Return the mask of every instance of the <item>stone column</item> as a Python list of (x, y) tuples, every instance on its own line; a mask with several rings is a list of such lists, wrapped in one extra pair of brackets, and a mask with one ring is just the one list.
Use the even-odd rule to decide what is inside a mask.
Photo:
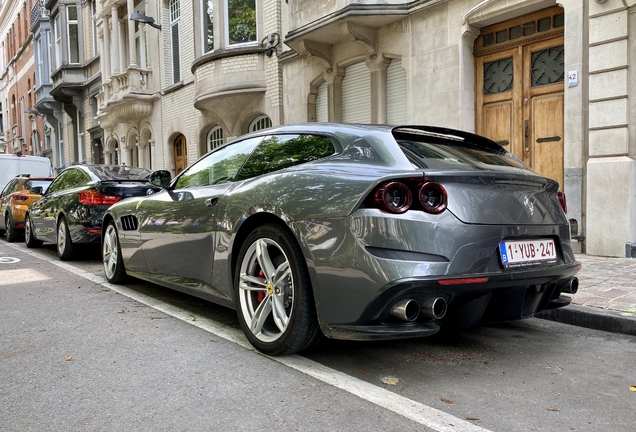
[(110, 80), (112, 70), (110, 61), (111, 55), (111, 25), (110, 27), (111, 20), (108, 16), (104, 16), (103, 43), (102, 55), (100, 57), (101, 62), (103, 63), (104, 77), (103, 81), (106, 82)]
[(610, 0), (603, 4), (589, 1), (589, 44), (588, 48), (589, 74), (589, 121), (588, 145), (586, 211), (586, 253), (594, 255), (624, 257), (626, 244), (636, 241), (636, 163), (630, 150), (629, 127), (634, 120), (629, 114), (629, 64), (630, 60), (629, 27), (630, 14), (621, 0)]
[[(136, 51), (135, 34), (135, 21), (128, 19), (128, 31), (129, 53), (129, 64), (132, 68), (138, 66), (136, 63), (136, 59), (137, 55)], [(127, 0), (127, 11), (129, 17), (134, 11), (134, 0)]]
[(113, 49), (112, 56), (112, 73), (116, 75), (120, 73), (120, 54), (121, 50), (119, 21), (117, 8), (116, 4), (111, 7), (112, 31), (112, 45)]

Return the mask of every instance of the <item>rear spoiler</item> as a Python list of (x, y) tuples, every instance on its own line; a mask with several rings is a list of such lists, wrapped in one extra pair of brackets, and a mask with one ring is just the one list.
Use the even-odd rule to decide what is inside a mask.
[(391, 130), (393, 134), (416, 135), (461, 142), (485, 148), (503, 154), (507, 153), (507, 150), (495, 142), (485, 137), (476, 134), (455, 129), (432, 126), (413, 125), (397, 126)]

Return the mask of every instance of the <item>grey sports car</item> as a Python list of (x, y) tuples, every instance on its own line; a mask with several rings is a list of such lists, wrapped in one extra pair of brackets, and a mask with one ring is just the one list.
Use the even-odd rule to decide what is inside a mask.
[(239, 138), (205, 155), (174, 179), (167, 179), (164, 190), (151, 196), (127, 199), (110, 207), (103, 220), (102, 252), (107, 279), (117, 284), (129, 275), (198, 296), (237, 310), (239, 321), (249, 341), (262, 352), (275, 356), (307, 350), (323, 335), (338, 339), (365, 340), (431, 336), (443, 326), (461, 327), (526, 318), (539, 311), (568, 305), (579, 284), (575, 276), (580, 267), (573, 254), (564, 198), (556, 181), (541, 177), (499, 145), (486, 138), (457, 130), (424, 126), (388, 126), (310, 123), (272, 128)]

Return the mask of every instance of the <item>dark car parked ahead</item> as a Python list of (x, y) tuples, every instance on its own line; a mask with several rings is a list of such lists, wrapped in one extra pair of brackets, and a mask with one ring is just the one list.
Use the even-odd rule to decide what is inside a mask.
[[(74, 245), (80, 243), (100, 243), (102, 219), (105, 212), (110, 206), (124, 198), (152, 194), (160, 190), (158, 177), (170, 174), (164, 171), (151, 172), (145, 169), (113, 165), (76, 165), (63, 170), (50, 185), (42, 197), (28, 208), (25, 220), (25, 241), (28, 248), (36, 247), (45, 242), (56, 243), (59, 257), (64, 261), (73, 258)], [(150, 182), (153, 178), (157, 185)]]

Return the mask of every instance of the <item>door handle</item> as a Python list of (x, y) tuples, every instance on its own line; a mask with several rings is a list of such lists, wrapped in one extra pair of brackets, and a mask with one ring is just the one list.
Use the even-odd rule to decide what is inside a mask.
[(551, 137), (547, 137), (537, 138), (536, 141), (538, 143), (549, 142), (558, 141), (562, 140), (560, 136), (553, 136)]
[(212, 198), (209, 198), (205, 200), (205, 205), (208, 207), (215, 207), (218, 203), (218, 198), (216, 197)]
[(527, 120), (525, 120), (524, 125), (524, 143), (525, 151), (528, 152), (530, 151), (529, 144), (528, 146), (529, 136), (529, 121)]

